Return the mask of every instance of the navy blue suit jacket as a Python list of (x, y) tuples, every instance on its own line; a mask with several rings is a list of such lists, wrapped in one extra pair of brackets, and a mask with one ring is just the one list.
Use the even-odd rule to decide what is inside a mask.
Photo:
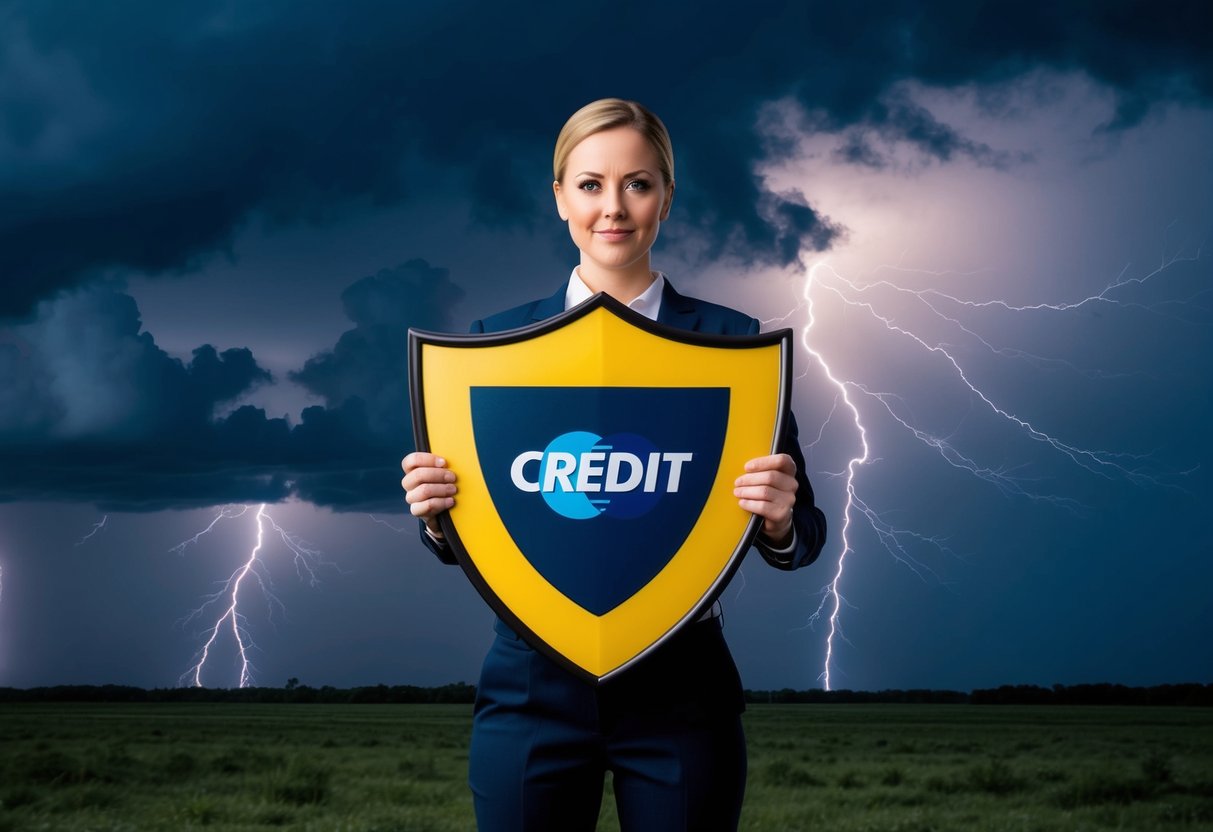
[[(815, 506), (813, 492), (805, 471), (805, 460), (800, 446), (795, 418), (790, 412), (788, 430), (779, 451), (789, 454), (796, 463), (798, 486), (792, 520), (796, 531), (796, 547), (789, 559), (778, 558), (759, 538), (754, 545), (767, 561), (777, 568), (791, 570), (808, 565), (816, 559), (824, 543), (826, 531), (825, 515)], [(753, 334), (759, 332), (759, 321), (733, 309), (680, 294), (673, 287), (667, 277), (656, 322), (683, 329), (710, 334), (729, 335)], [(495, 332), (528, 325), (564, 312), (567, 281), (552, 296), (521, 305), (474, 322), (471, 327), (471, 333)], [(421, 537), (426, 546), (445, 563), (452, 564), (456, 562), (450, 547), (436, 544), (425, 531), (421, 522)]]

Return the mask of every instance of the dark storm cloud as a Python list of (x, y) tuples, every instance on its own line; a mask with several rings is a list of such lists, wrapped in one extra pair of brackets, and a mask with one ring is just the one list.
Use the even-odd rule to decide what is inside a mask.
[[(609, 93), (639, 98), (661, 113), (674, 133), (679, 158), (680, 236), (703, 258), (732, 257), (746, 264), (792, 263), (798, 250), (828, 248), (840, 230), (812, 207), (812, 194), (765, 194), (752, 168), (773, 147), (753, 130), (761, 104), (790, 95), (831, 129), (868, 128), (885, 141), (905, 142), (932, 159), (972, 158), (982, 164), (1006, 164), (1016, 156), (975, 142), (908, 102), (898, 85), (908, 79), (945, 87), (995, 85), (1037, 69), (1084, 72), (1116, 93), (1117, 109), (1108, 129), (1130, 127), (1164, 99), (1207, 103), (1213, 91), (1213, 60), (1204, 40), (1206, 8), (1200, 2), (956, 3), (827, 4), (755, 3), (744, 8), (716, 1), (694, 7), (559, 5), (519, 21), (516, 8), (501, 4), (177, 4), (13, 3), (0, 10), (0, 277), (0, 316), (28, 316), (37, 300), (109, 269), (133, 268), (159, 274), (184, 270), (226, 247), (234, 229), (254, 211), (281, 222), (323, 222), (365, 204), (427, 199), (438, 181), (463, 183), (476, 222), (529, 228), (544, 190), (551, 142), (564, 117), (582, 103)], [(879, 153), (856, 137), (845, 158), (878, 165)]]
[(219, 353), (210, 344), (195, 349), (189, 365), (166, 355), (142, 329), (138, 310), (132, 297), (102, 285), (66, 293), (52, 302), (43, 302), (33, 323), (9, 330), (5, 343), (0, 343), (0, 443), (102, 439), (139, 442), (187, 434), (208, 424), (216, 405), (233, 399), (258, 383), (271, 380), (269, 373), (258, 367), (249, 350), (233, 349)]
[(399, 508), (398, 463), (409, 428), (407, 381), (407, 327), (448, 328), (448, 309), (464, 294), (442, 271), (418, 259), (355, 282), (341, 296), (354, 325), (331, 350), (312, 358), (293, 377), (326, 399), (326, 405), (305, 408), (297, 424), (267, 417), (263, 409), (245, 405), (219, 418), (214, 410), (271, 378), (247, 349), (218, 350), (207, 344), (196, 349), (189, 364), (167, 355), (142, 328), (135, 300), (114, 288), (96, 285), (66, 292), (39, 305), (31, 322), (0, 330), (0, 500), (87, 501), (107, 510), (153, 510), (240, 502), (275, 501), (291, 496), (338, 508)]
[[(888, 146), (895, 146), (899, 141), (914, 146), (931, 158), (946, 162), (958, 157), (967, 157), (984, 166), (1006, 169), (1015, 161), (1026, 161), (1026, 157), (1003, 150), (997, 150), (984, 143), (975, 141), (964, 136), (954, 128), (937, 120), (927, 109), (913, 102), (905, 92), (889, 95), (873, 108), (874, 130)], [(871, 166), (862, 149), (856, 157), (849, 153), (850, 143), (841, 148), (846, 161)]]
[(361, 400), (366, 406), (371, 429), (382, 436), (407, 435), (410, 431), (405, 380), (407, 376), (407, 331), (410, 326), (430, 330), (450, 330), (451, 324), (447, 311), (463, 297), (463, 290), (449, 280), (447, 270), (433, 267), (419, 259), (359, 280), (344, 291), (341, 297), (346, 316), (357, 325), (342, 335), (333, 349), (308, 359), (303, 368), (291, 374), (291, 378), (325, 400), (328, 406), (337, 407), (353, 399)]

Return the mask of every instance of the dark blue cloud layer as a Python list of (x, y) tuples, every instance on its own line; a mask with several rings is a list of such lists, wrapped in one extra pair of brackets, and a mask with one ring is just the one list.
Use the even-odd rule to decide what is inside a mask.
[(419, 258), (357, 281), (342, 293), (343, 309), (356, 327), (342, 334), (333, 349), (309, 358), (301, 369), (291, 374), (291, 379), (324, 399), (328, 407), (337, 407), (354, 398), (365, 403), (371, 430), (379, 436), (409, 436), (412, 428), (407, 420), (407, 331), (410, 326), (422, 329), (442, 331), (451, 329), (448, 310), (463, 297), (463, 290), (449, 280), (447, 270), (430, 266)]
[(197, 348), (188, 364), (166, 354), (142, 328), (133, 298), (113, 288), (95, 287), (67, 292), (39, 306), (31, 323), (9, 329), (8, 341), (0, 342), (0, 500), (87, 501), (107, 510), (155, 510), (241, 502), (278, 501), (291, 496), (336, 508), (376, 510), (400, 508), (398, 461), (411, 434), (407, 396), (407, 328), (449, 329), (447, 311), (463, 294), (444, 272), (417, 259), (355, 282), (341, 296), (354, 325), (331, 350), (309, 359), (292, 378), (326, 400), (326, 405), (305, 408), (298, 423), (267, 417), (263, 409), (245, 405), (216, 418), (216, 409), (271, 378), (247, 349)]
[[(778, 150), (753, 130), (761, 104), (789, 96), (834, 130), (859, 126), (943, 160), (962, 154), (987, 164), (1004, 164), (1016, 157), (974, 141), (905, 101), (897, 86), (908, 79), (946, 87), (995, 85), (1036, 69), (1084, 72), (1117, 95), (1112, 130), (1136, 123), (1160, 100), (1208, 102), (1213, 92), (1213, 59), (1204, 38), (1206, 9), (1200, 2), (965, 3), (861, 5), (757, 2), (738, 15), (735, 5), (713, 2), (693, 9), (631, 4), (603, 7), (566, 4), (522, 18), (513, 6), (386, 4), (367, 1), (346, 3), (162, 4), (13, 3), (0, 10), (0, 272), (0, 317), (29, 316), (38, 300), (109, 269), (179, 272), (226, 248), (234, 229), (254, 211), (282, 222), (323, 222), (366, 205), (425, 199), (436, 176), (464, 182), (475, 221), (529, 228), (540, 208), (551, 144), (562, 120), (579, 105), (606, 94), (640, 98), (662, 114), (674, 133), (680, 168), (696, 171), (681, 188), (680, 236), (702, 257), (787, 265), (801, 249), (825, 250), (842, 230), (813, 208), (811, 195), (766, 193), (752, 171), (755, 163)], [(880, 164), (879, 155), (857, 135), (842, 157), (861, 164)]]
[(34, 322), (7, 330), (7, 343), (0, 343), (0, 446), (11, 447), (14, 443), (96, 441), (145, 443), (189, 435), (209, 427), (215, 407), (272, 378), (245, 348), (219, 352), (209, 344), (197, 348), (189, 365), (159, 350), (150, 333), (141, 332), (141, 319), (132, 297), (102, 285), (70, 292), (40, 306)]

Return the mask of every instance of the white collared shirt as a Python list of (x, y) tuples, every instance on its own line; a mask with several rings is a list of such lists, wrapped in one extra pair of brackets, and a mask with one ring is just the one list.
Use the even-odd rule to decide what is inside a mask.
[[(627, 304), (628, 307), (656, 322), (660, 310), (663, 291), (666, 281), (664, 273), (653, 270), (654, 279), (647, 289)], [(594, 294), (580, 277), (576, 266), (571, 273), (566, 293), (564, 307), (566, 311), (591, 298)]]

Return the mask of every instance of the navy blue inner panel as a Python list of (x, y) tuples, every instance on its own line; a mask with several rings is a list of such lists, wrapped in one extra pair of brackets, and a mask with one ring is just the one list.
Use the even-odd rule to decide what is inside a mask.
[(603, 615), (637, 592), (667, 565), (698, 520), (717, 472), (728, 422), (730, 390), (725, 388), (472, 387), (471, 404), (474, 438), (488, 488), (500, 517), (522, 553), (542, 576), (572, 601), (594, 615)]

